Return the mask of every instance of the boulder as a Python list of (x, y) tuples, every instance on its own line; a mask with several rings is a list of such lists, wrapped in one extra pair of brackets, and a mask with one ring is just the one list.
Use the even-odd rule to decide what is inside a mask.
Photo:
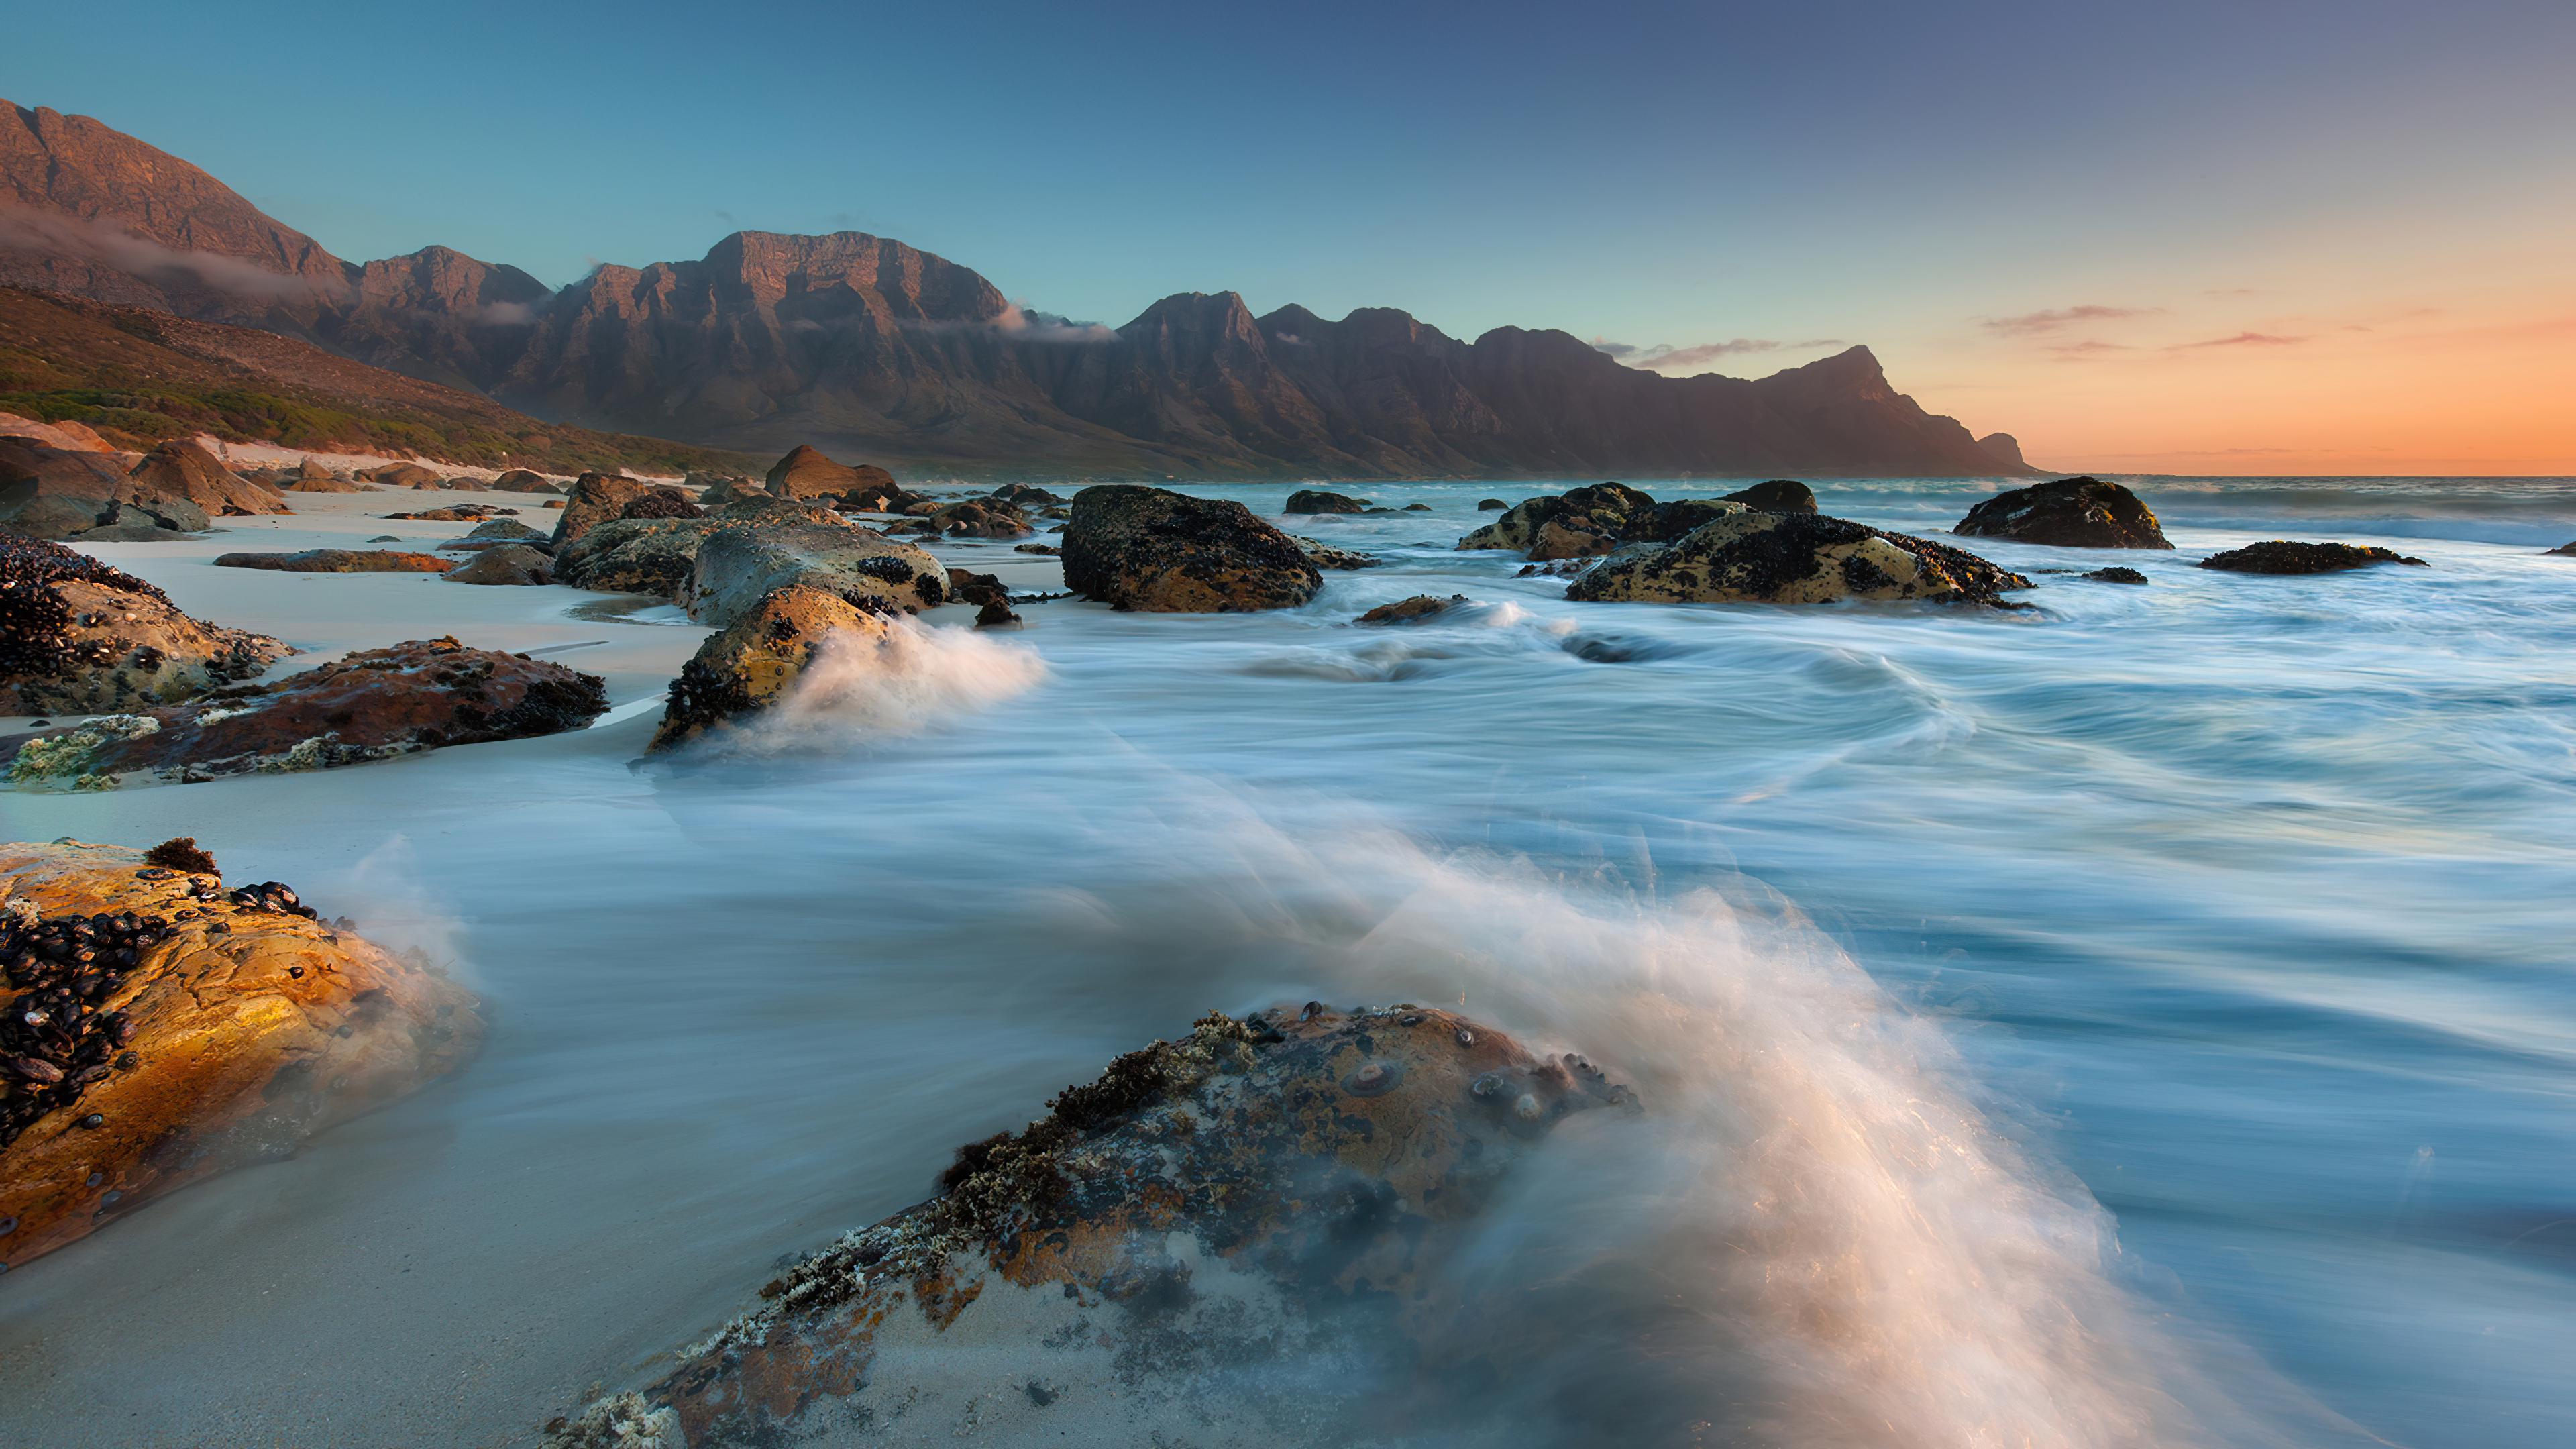
[(512, 514), (518, 511), (475, 504), (461, 504), (412, 512), (399, 512), (382, 515), (388, 519), (403, 520), (476, 521)]
[(1501, 518), (1459, 539), (1458, 550), (1505, 549), (1527, 553), (1534, 559), (1594, 556), (1622, 543), (1671, 541), (1717, 518), (1746, 510), (1744, 502), (1690, 498), (1660, 503), (1644, 492), (1619, 483), (1609, 482), (1527, 500), (1507, 510)]
[(290, 651), (273, 638), (203, 623), (180, 612), (159, 589), (63, 545), (0, 534), (0, 711), (21, 714), (104, 714), (186, 699), (207, 689), (254, 675)]
[(1353, 623), (1364, 625), (1391, 625), (1420, 623), (1472, 601), (1466, 595), (1453, 595), (1446, 598), (1428, 595), (1416, 595), (1398, 602), (1376, 607), (1355, 618)]
[(1025, 537), (1036, 532), (1026, 514), (1012, 503), (987, 500), (971, 500), (941, 506), (927, 517), (946, 536), (1009, 539)]
[(477, 525), (465, 537), (476, 539), (494, 539), (510, 541), (534, 542), (546, 539), (547, 534), (511, 518), (493, 518)]
[(275, 881), (226, 892), (211, 860), (179, 840), (151, 852), (65, 840), (48, 845), (0, 843), (0, 966), (15, 994), (0, 1013), (0, 1266), (16, 1266), (98, 1230), (158, 1197), (232, 1167), (294, 1154), (315, 1133), (404, 1096), (472, 1059), (485, 1028), (473, 993), (338, 926), (327, 926)]
[(1282, 510), (1287, 514), (1361, 513), (1375, 506), (1368, 500), (1323, 490), (1300, 490), (1291, 494)]
[(1062, 549), (1057, 545), (1026, 543), (1015, 546), (1014, 551), (1020, 553), (1045, 556), (1059, 556)]
[(2111, 566), (2080, 574), (2083, 579), (2129, 585), (2146, 585), (2150, 582), (2142, 572), (2122, 566)]
[(886, 470), (870, 465), (849, 466), (837, 462), (811, 446), (799, 446), (780, 459), (765, 475), (769, 492), (775, 496), (798, 500), (829, 499), (870, 487), (893, 488), (894, 480)]
[(1816, 497), (1809, 485), (1796, 480), (1775, 479), (1760, 483), (1739, 491), (1721, 496), (1722, 501), (1740, 502), (1753, 509), (1764, 511), (1814, 513), (1818, 511)]
[(0, 534), (37, 539), (85, 539), (91, 541), (149, 541), (209, 527), (206, 513), (192, 501), (144, 484), (128, 475), (118, 455), (53, 448), (23, 437), (0, 437)]
[(586, 472), (578, 478), (570, 491), (562, 517), (557, 524), (551, 539), (560, 556), (564, 548), (595, 526), (622, 518), (624, 507), (647, 489), (641, 481), (620, 475)]
[(218, 555), (213, 561), (215, 566), (312, 573), (445, 572), (452, 564), (434, 555), (390, 550), (325, 548), (292, 553), (235, 552)]
[(281, 773), (362, 763), (449, 746), (537, 736), (585, 727), (608, 707), (601, 679), (550, 662), (466, 647), (449, 636), (363, 651), (269, 684), (220, 689), (185, 705), (167, 706), (24, 740), (9, 763), (9, 777), (20, 784), (65, 779), (89, 788), (182, 782), (249, 773)]
[(356, 475), (362, 480), (399, 488), (406, 488), (423, 486), (444, 487), (445, 483), (435, 471), (415, 463), (400, 462), (362, 471)]
[(319, 476), (300, 476), (285, 486), (290, 492), (342, 494), (366, 491), (357, 483), (334, 477), (326, 473)]
[(2576, 540), (2554, 549), (2544, 551), (2544, 556), (2576, 556)]
[(2273, 540), (2223, 552), (2200, 562), (2199, 568), (2274, 575), (2310, 574), (2363, 568), (2386, 562), (2429, 568), (2424, 560), (2402, 555), (2385, 547)]
[(913, 493), (888, 483), (857, 486), (841, 495), (839, 505), (856, 511), (900, 513), (916, 509), (925, 514), (936, 510), (938, 503), (924, 495)]
[(1553, 519), (1540, 524), (1529, 548), (1528, 557), (1535, 562), (1606, 555), (1617, 546), (1616, 537), (1568, 527)]
[(1976, 505), (1952, 530), (1955, 535), (2003, 538), (2019, 542), (2066, 547), (2171, 550), (2154, 514), (2127, 487), (2085, 476), (2039, 483), (2001, 493)]
[(493, 545), (482, 550), (470, 561), (446, 575), (451, 582), (480, 585), (545, 585), (553, 582), (551, 572), (552, 561), (549, 555), (524, 543), (496, 540)]
[(334, 479), (338, 475), (311, 457), (307, 457), (300, 460), (291, 471), (291, 475), (298, 480), (321, 481)]
[(231, 473), (215, 455), (193, 441), (165, 442), (133, 467), (129, 476), (139, 485), (160, 493), (186, 499), (210, 516), (243, 516), (290, 513), (280, 496), (260, 489)]
[(884, 641), (891, 627), (887, 613), (857, 608), (833, 591), (792, 585), (768, 592), (729, 625), (703, 643), (670, 686), (664, 717), (648, 750), (662, 752), (712, 733), (722, 734), (786, 697), (809, 666), (833, 648)]
[(681, 518), (696, 518), (705, 516), (706, 511), (675, 490), (667, 488), (654, 488), (627, 502), (619, 515), (620, 519)]
[(34, 443), (60, 450), (100, 453), (116, 453), (122, 451), (106, 441), (86, 425), (70, 421), (48, 424), (20, 414), (0, 410), (0, 436), (22, 437)]
[[(1435, 1425), (1461, 1443), (1516, 1443), (1498, 1385), (1522, 1380), (1583, 1332), (1573, 1324), (1508, 1308), (1529, 1286), (1518, 1274), (1477, 1273), (1469, 1260), (1489, 1206), (1521, 1175), (1544, 1171), (1557, 1123), (1598, 1112), (1598, 1131), (1622, 1131), (1642, 1110), (1636, 1097), (1575, 1056), (1535, 1053), (1496, 1029), (1432, 1007), (1337, 1011), (1312, 1003), (1235, 1018), (1212, 1011), (1179, 1037), (1119, 1057), (1097, 1081), (1064, 1089), (1040, 1121), (960, 1147), (932, 1200), (842, 1237), (783, 1271), (650, 1387), (549, 1426), (553, 1445), (736, 1444), (801, 1442), (837, 1425), (902, 1422), (906, 1432), (1007, 1443), (1315, 1445), (1413, 1440), (1405, 1426)], [(608, 1421), (623, 1417), (637, 1437), (602, 1438)]]
[(1085, 488), (1075, 495), (1062, 553), (1067, 588), (1123, 610), (1218, 612), (1298, 607), (1310, 600), (1321, 586), (1321, 575), (1292, 540), (1231, 500), (1206, 500), (1143, 485), (1109, 484)]
[(1374, 556), (1353, 550), (1341, 549), (1304, 536), (1286, 535), (1318, 570), (1355, 570), (1378, 566), (1382, 561)]
[(723, 629), (755, 608), (763, 597), (782, 587), (801, 586), (832, 594), (861, 611), (915, 613), (947, 601), (947, 571), (927, 551), (868, 530), (837, 522), (785, 526), (735, 526), (711, 532), (695, 552), (690, 576), (675, 595), (693, 620)]
[(1504, 500), (1495, 498), (1487, 498), (1479, 501), (1476, 506), (1479, 511), (1492, 511), (1507, 510), (1512, 506)]
[(768, 493), (765, 484), (749, 478), (719, 478), (710, 482), (699, 495), (698, 502), (702, 507), (713, 508), (737, 502), (774, 496)]
[(616, 519), (585, 530), (568, 543), (557, 541), (552, 558), (555, 582), (593, 591), (646, 594), (674, 600), (686, 589), (698, 549), (719, 525), (712, 519)]
[(490, 491), (554, 494), (562, 491), (539, 473), (525, 469), (510, 469), (499, 474), (485, 487)]
[(994, 500), (1025, 508), (1061, 504), (1067, 501), (1042, 488), (1022, 483), (1010, 483), (996, 488), (987, 496)]
[(1955, 548), (1822, 515), (1747, 511), (1716, 519), (1674, 543), (1609, 559), (1573, 581), (1566, 597), (1590, 601), (1815, 603), (1840, 600), (1969, 602), (2015, 608), (1998, 598), (2000, 590), (2030, 588), (2030, 581)]

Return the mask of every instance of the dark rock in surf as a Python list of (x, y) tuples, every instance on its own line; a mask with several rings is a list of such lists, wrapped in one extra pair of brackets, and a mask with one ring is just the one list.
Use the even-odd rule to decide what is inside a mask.
[(1848, 600), (1971, 603), (2008, 607), (1999, 592), (2032, 587), (2029, 580), (1954, 548), (1828, 516), (1748, 511), (1711, 521), (1673, 544), (1606, 560), (1569, 585), (1567, 598), (1587, 601), (1816, 603)]
[(1470, 601), (1466, 595), (1454, 595), (1444, 598), (1428, 595), (1416, 595), (1398, 602), (1376, 607), (1355, 618), (1352, 622), (1361, 625), (1397, 625), (1422, 623)]
[(1289, 535), (1287, 536), (1318, 569), (1343, 571), (1363, 569), (1378, 566), (1382, 560), (1362, 552), (1335, 547), (1308, 537)]
[(593, 528), (622, 518), (625, 507), (647, 490), (643, 481), (619, 475), (590, 472), (580, 475), (572, 487), (551, 539), (560, 557), (564, 549)]
[(2152, 512), (2126, 487), (2087, 476), (2050, 481), (2004, 492), (1977, 504), (1952, 530), (1957, 535), (2001, 538), (2020, 542), (2063, 547), (2143, 549), (2172, 549)]
[(1476, 506), (1479, 511), (1492, 511), (1507, 510), (1511, 505), (1504, 500), (1493, 498), (1488, 498), (1479, 501)]
[(1597, 557), (1624, 543), (1673, 541), (1714, 519), (1747, 510), (1742, 502), (1712, 499), (1685, 499), (1659, 503), (1648, 494), (1620, 483), (1608, 482), (1530, 499), (1507, 510), (1501, 518), (1459, 539), (1458, 550), (1507, 549), (1522, 552), (1538, 562), (1575, 557)]
[(2200, 562), (2199, 568), (2273, 575), (2300, 575), (2357, 569), (2384, 563), (2429, 567), (2423, 559), (2405, 556), (2384, 547), (2274, 540), (2220, 553)]
[(2544, 556), (2576, 556), (2576, 540), (2554, 549), (2545, 551)]
[(990, 499), (1014, 505), (1023, 509), (1061, 504), (1067, 501), (1043, 488), (1023, 483), (1010, 483), (996, 488), (987, 495)]
[(1284, 506), (1283, 512), (1291, 514), (1361, 513), (1375, 506), (1370, 501), (1324, 490), (1300, 490), (1291, 494)]
[[(550, 1444), (598, 1446), (617, 1420), (670, 1444), (792, 1442), (826, 1423), (867, 1422), (928, 1398), (925, 1357), (989, 1365), (993, 1382), (1117, 1384), (1116, 1392), (1009, 1393), (976, 1401), (974, 1432), (1017, 1444), (1062, 1431), (1086, 1443), (1343, 1444), (1381, 1422), (1388, 1393), (1451, 1429), (1498, 1408), (1479, 1386), (1532, 1371), (1580, 1330), (1489, 1301), (1460, 1257), (1513, 1175), (1543, 1163), (1556, 1124), (1587, 1113), (1607, 1132), (1641, 1111), (1635, 1096), (1575, 1056), (1534, 1053), (1494, 1028), (1427, 1006), (1341, 1012), (1313, 1004), (1233, 1018), (1212, 1011), (1180, 1038), (1120, 1056), (1097, 1081), (1065, 1089), (1040, 1121), (960, 1147), (933, 1200), (842, 1237), (759, 1289), (759, 1300), (650, 1387), (563, 1421)], [(1373, 1373), (1242, 1375), (1230, 1364), (1372, 1364)], [(1486, 1443), (1495, 1424), (1477, 1423), (1465, 1439)]]
[(788, 697), (811, 667), (836, 649), (864, 648), (886, 640), (893, 611), (861, 608), (825, 589), (790, 584), (768, 592), (702, 644), (671, 685), (663, 719), (648, 749), (661, 753), (710, 735), (722, 737)]
[(2140, 586), (2146, 585), (2150, 582), (2142, 572), (2122, 566), (2112, 566), (2080, 574), (2082, 578), (2095, 581)]
[(1809, 485), (1796, 480), (1774, 479), (1722, 496), (1722, 501), (1739, 502), (1760, 511), (1814, 513), (1818, 511), (1816, 497)]
[(1220, 612), (1293, 608), (1308, 602), (1322, 585), (1320, 572), (1291, 539), (1231, 500), (1206, 500), (1143, 485), (1112, 484), (1089, 487), (1076, 494), (1062, 552), (1066, 583), (1074, 591), (1127, 611)]

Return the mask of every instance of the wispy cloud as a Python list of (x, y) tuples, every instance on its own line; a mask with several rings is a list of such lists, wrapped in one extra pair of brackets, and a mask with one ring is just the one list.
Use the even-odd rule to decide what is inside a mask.
[(1062, 316), (1029, 309), (1022, 302), (1013, 301), (994, 319), (992, 326), (1004, 336), (1017, 340), (1044, 343), (1093, 343), (1115, 341), (1118, 335), (1114, 329), (1098, 322), (1077, 322)]
[(2297, 336), (2290, 336), (2244, 331), (2233, 336), (2173, 345), (2170, 350), (2183, 350), (2244, 345), (2271, 346), (2296, 344), (2307, 339)]
[(1589, 345), (1633, 368), (1656, 371), (1701, 367), (1723, 357), (1788, 350), (1795, 351), (1844, 345), (1837, 339), (1816, 339), (1794, 342), (1744, 338), (1679, 348), (1663, 344), (1647, 347), (1615, 342), (1596, 336)]
[(236, 297), (275, 299), (336, 295), (341, 289), (309, 276), (278, 273), (241, 258), (207, 252), (180, 251), (128, 232), (108, 217), (82, 221), (56, 215), (12, 208), (0, 212), (0, 245), (94, 257), (128, 273), (163, 282), (190, 279)]
[(2097, 360), (2102, 353), (2137, 350), (2127, 345), (2110, 343), (2092, 339), (2083, 341), (2049, 346), (2048, 351), (2062, 361), (2086, 361)]
[(1982, 326), (2003, 336), (2023, 336), (2047, 333), (2076, 322), (2111, 320), (2143, 315), (2160, 309), (2129, 308), (2089, 304), (2060, 309), (2043, 310), (2012, 317), (1984, 319)]

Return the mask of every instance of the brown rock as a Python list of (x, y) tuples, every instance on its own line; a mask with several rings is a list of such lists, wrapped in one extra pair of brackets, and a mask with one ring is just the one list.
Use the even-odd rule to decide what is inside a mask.
[(397, 488), (446, 487), (446, 483), (435, 471), (418, 464), (402, 462), (362, 471), (357, 476), (363, 480)]
[(1552, 520), (1539, 525), (1528, 556), (1534, 562), (1606, 555), (1616, 546), (1614, 539), (1600, 534), (1570, 529)]
[(189, 500), (209, 515), (249, 516), (292, 512), (278, 497), (255, 487), (230, 472), (215, 455), (193, 441), (164, 442), (134, 467), (129, 476), (142, 486)]
[[(0, 845), (0, 955), (19, 994), (0, 1018), (0, 1056), (52, 1065), (63, 1080), (43, 1085), (22, 1071), (0, 1097), (0, 1224), (0, 1261), (14, 1267), (83, 1236), (144, 1203), (234, 1166), (291, 1154), (315, 1133), (407, 1094), (472, 1058), (484, 1028), (473, 994), (348, 932), (324, 927), (275, 882), (225, 897), (219, 878), (152, 866), (134, 849), (65, 842)], [(102, 916), (135, 959), (108, 971), (70, 969), (46, 949), (73, 922), (94, 928)], [(84, 1001), (55, 993), (95, 981)]]
[(747, 478), (730, 477), (715, 479), (707, 485), (698, 500), (700, 506), (708, 508), (722, 507), (728, 504), (772, 496), (763, 482)]
[(869, 488), (891, 488), (895, 485), (890, 472), (872, 465), (842, 465), (813, 447), (800, 445), (781, 458), (767, 473), (768, 491), (775, 496), (798, 500), (826, 499)]
[(1321, 586), (1321, 574), (1291, 539), (1231, 500), (1206, 500), (1146, 486), (1112, 484), (1089, 487), (1076, 494), (1062, 549), (1067, 587), (1122, 610), (1217, 612), (1297, 607), (1310, 600)]
[(990, 500), (970, 500), (941, 506), (928, 516), (940, 533), (953, 537), (973, 537), (997, 539), (1014, 539), (1028, 536), (1036, 531), (1021, 509), (1009, 503)]
[(388, 550), (315, 549), (296, 553), (226, 553), (213, 559), (214, 566), (315, 573), (446, 572), (451, 562), (429, 554)]
[(744, 720), (780, 702), (826, 649), (883, 640), (890, 627), (886, 613), (866, 611), (823, 589), (792, 585), (771, 591), (701, 646), (671, 685), (664, 717), (648, 750), (665, 751), (712, 733), (725, 734)]
[(826, 591), (865, 611), (915, 613), (947, 601), (946, 579), (953, 575), (921, 548), (836, 520), (830, 523), (732, 525), (710, 533), (694, 554), (687, 582), (676, 597), (694, 620), (721, 628), (728, 626), (775, 590), (794, 585)]
[[(929, 1400), (960, 1365), (982, 1382), (1029, 1383), (1027, 1393), (984, 1400), (982, 1431), (1005, 1443), (1062, 1433), (1086, 1443), (1341, 1443), (1376, 1438), (1366, 1405), (1391, 1401), (1448, 1428), (1474, 1396), (1441, 1403), (1443, 1383), (1506, 1384), (1560, 1342), (1552, 1325), (1494, 1310), (1456, 1259), (1499, 1189), (1545, 1153), (1554, 1124), (1577, 1113), (1637, 1114), (1637, 1099), (1576, 1057), (1537, 1055), (1502, 1033), (1442, 1010), (1408, 1006), (1346, 1014), (1312, 1004), (1236, 1019), (1210, 1012), (1186, 1036), (1121, 1056), (1097, 1082), (1063, 1091), (1040, 1122), (960, 1148), (936, 1199), (841, 1238), (762, 1288), (760, 1303), (681, 1356), (675, 1370), (620, 1408), (672, 1444), (787, 1442), (816, 1426)], [(1364, 1374), (1286, 1375), (1269, 1384), (1222, 1368), (1309, 1357), (1372, 1366)], [(569, 1419), (555, 1445), (590, 1443)], [(1087, 1390), (1058, 1403), (1068, 1382)]]
[(612, 474), (584, 473), (576, 481), (565, 504), (564, 515), (555, 528), (552, 541), (558, 552), (593, 527), (622, 517), (625, 506), (643, 493), (647, 486), (639, 480)]
[(482, 549), (475, 558), (446, 575), (450, 582), (478, 585), (543, 585), (552, 583), (550, 556), (526, 544), (506, 541), (492, 541), (491, 546)]
[(562, 491), (541, 475), (527, 469), (512, 469), (502, 472), (485, 487), (492, 491), (553, 494)]
[(308, 475), (302, 476), (284, 486), (288, 492), (342, 494), (366, 491), (359, 484), (324, 473), (318, 476)]
[(667, 488), (654, 488), (629, 501), (619, 513), (620, 519), (681, 518), (696, 518), (705, 516), (706, 511), (675, 490)]
[(1812, 603), (1842, 600), (1972, 602), (2007, 607), (1998, 592), (2031, 587), (2029, 580), (1955, 548), (1822, 515), (1745, 511), (1719, 518), (1672, 544), (1603, 562), (1568, 586), (1568, 599), (1599, 601)]
[(87, 777), (103, 783), (153, 784), (249, 773), (281, 773), (353, 764), (449, 746), (537, 736), (584, 727), (608, 708), (601, 680), (554, 663), (464, 647), (453, 636), (364, 651), (275, 682), (222, 690), (189, 704), (143, 711), (115, 729), (77, 728), (30, 740), (19, 748), (10, 777), (22, 781)]
[(118, 455), (52, 448), (27, 438), (0, 437), (0, 534), (47, 539), (81, 538), (102, 541), (144, 541), (182, 531), (199, 531), (209, 526), (204, 511), (192, 502), (129, 478)]
[(1373, 608), (1355, 619), (1354, 624), (1373, 625), (1413, 624), (1425, 621), (1471, 601), (1464, 595), (1454, 595), (1444, 598), (1427, 595), (1417, 595), (1398, 602)]
[(276, 639), (204, 623), (179, 612), (159, 589), (59, 544), (0, 535), (0, 706), (19, 714), (105, 714), (183, 700), (214, 686), (252, 676), (290, 651)]

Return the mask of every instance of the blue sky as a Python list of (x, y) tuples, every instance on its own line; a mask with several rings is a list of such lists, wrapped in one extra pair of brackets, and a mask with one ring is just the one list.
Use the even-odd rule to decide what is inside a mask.
[[(1511, 322), (1643, 347), (1751, 343), (1704, 365), (1753, 375), (1865, 340), (1927, 406), (2021, 433), (2036, 458), (2316, 450), (2236, 407), (2249, 385), (2300, 398), (2355, 369), (2398, 386), (2396, 357), (2317, 362), (2411, 317), (2448, 335), (2576, 314), (2567, 241), (2576, 192), (2576, 4), (1843, 5), (812, 5), (732, 5), (345, 7), (319, 5), (59, 7), (13, 18), (0, 95), (96, 117), (197, 163), (341, 255), (361, 260), (439, 242), (564, 284), (591, 264), (696, 257), (728, 230), (872, 230), (951, 257), (1040, 308), (1118, 324), (1171, 291), (1237, 289), (1256, 307), (1398, 305), (1460, 337)], [(2500, 425), (2477, 413), (2373, 446), (2418, 465)], [(2123, 421), (2123, 393), (2189, 428)]]

